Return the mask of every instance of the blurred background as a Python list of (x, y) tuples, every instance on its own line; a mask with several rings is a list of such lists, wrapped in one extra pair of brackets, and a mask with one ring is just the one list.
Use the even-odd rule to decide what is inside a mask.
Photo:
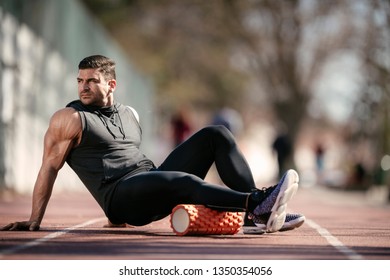
[[(383, 202), (389, 202), (390, 136), (390, 3), (386, 0), (292, 0), (286, 1), (264, 0), (217, 0), (213, 1), (191, 0), (34, 0), (0, 0), (0, 190), (31, 192), (41, 162), (43, 137), (51, 115), (77, 97), (76, 79), (78, 62), (86, 56), (98, 53), (114, 58), (118, 66), (118, 87), (116, 98), (119, 102), (133, 106), (140, 114), (144, 135), (143, 151), (158, 165), (172, 148), (200, 128), (209, 124), (221, 124), (227, 126), (235, 136), (252, 169), (255, 179), (260, 185), (274, 182), (282, 172), (289, 168), (295, 168), (300, 172), (302, 185), (307, 187), (324, 186), (345, 190), (355, 190), (378, 193)], [(58, 178), (57, 187), (65, 189), (81, 189), (81, 183), (66, 166)], [(218, 181), (218, 175), (212, 169), (208, 179)]]

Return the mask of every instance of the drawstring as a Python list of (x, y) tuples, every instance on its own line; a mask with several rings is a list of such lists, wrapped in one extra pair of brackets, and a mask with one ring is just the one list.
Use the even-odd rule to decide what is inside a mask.
[(106, 120), (103, 115), (100, 111), (97, 111), (97, 114), (105, 126), (106, 128), (113, 137), (115, 140), (116, 138), (116, 137), (114, 133), (113, 133), (109, 127), (109, 126)]
[[(114, 105), (115, 111), (119, 119), (120, 127), (119, 125), (119, 130), (121, 133), (123, 137), (123, 141), (126, 137), (125, 132), (124, 133), (123, 125), (120, 114), (119, 113), (117, 109), (116, 105)], [(113, 125), (115, 125), (114, 122)]]
[[(109, 118), (113, 126), (118, 127), (118, 128), (120, 132), (123, 137), (123, 141), (126, 137), (126, 136), (124, 132), (123, 124), (118, 110), (115, 104), (114, 106), (114, 110), (110, 112), (110, 111), (107, 110), (102, 112), (101, 110), (107, 109), (108, 108), (98, 109), (94, 111), (99, 117), (105, 126), (108, 131), (113, 137), (115, 140), (116, 138), (116, 136), (112, 131), (109, 126), (107, 122), (106, 117)], [(116, 124), (115, 119), (115, 115), (117, 115), (119, 120), (119, 126)], [(110, 115), (103, 113), (111, 113)]]

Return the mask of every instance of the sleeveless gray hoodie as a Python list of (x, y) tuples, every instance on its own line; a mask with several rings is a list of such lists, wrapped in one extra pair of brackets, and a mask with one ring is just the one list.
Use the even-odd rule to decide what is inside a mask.
[(79, 112), (82, 124), (82, 138), (80, 144), (72, 149), (66, 160), (68, 164), (75, 172), (102, 208), (107, 215), (109, 204), (117, 183), (124, 178), (155, 168), (153, 162), (146, 157), (140, 150), (142, 132), (139, 123), (130, 107), (117, 103), (110, 107), (103, 108), (83, 105), (81, 101), (77, 100), (70, 103), (65, 107), (72, 107)]

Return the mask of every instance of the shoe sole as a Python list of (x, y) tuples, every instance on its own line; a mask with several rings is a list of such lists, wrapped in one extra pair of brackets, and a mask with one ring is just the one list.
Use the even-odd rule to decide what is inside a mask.
[(264, 234), (266, 233), (265, 228), (265, 224), (264, 227), (253, 226), (249, 226), (247, 227), (243, 226), (242, 231), (243, 234), (254, 234), (259, 235)]
[(285, 175), (282, 179), (282, 185), (280, 189), (279, 193), (273, 206), (271, 210), (271, 214), (267, 222), (266, 228), (266, 232), (270, 233), (278, 231), (282, 228), (285, 221), (286, 216), (286, 212), (287, 202), (293, 197), (296, 192), (298, 188), (299, 177), (297, 172), (294, 170), (288, 170)]

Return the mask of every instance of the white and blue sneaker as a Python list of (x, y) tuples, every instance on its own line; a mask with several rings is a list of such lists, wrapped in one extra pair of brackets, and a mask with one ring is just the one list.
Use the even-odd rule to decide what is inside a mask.
[(265, 224), (265, 232), (275, 232), (281, 230), (285, 222), (287, 213), (286, 214), (287, 203), (297, 191), (299, 179), (298, 173), (295, 170), (289, 169), (282, 177), (277, 185), (265, 190), (260, 190), (253, 193), (254, 195), (265, 196), (255, 208), (248, 216), (253, 221), (256, 226), (260, 227)]
[[(264, 216), (263, 223), (260, 223), (256, 224), (250, 219), (244, 219), (244, 223), (242, 228), (244, 234), (262, 234), (266, 232), (266, 224), (269, 218), (270, 214), (265, 214)], [(287, 231), (295, 229), (301, 226), (302, 226), (306, 219), (304, 215), (300, 214), (296, 214), (288, 213), (287, 212), (285, 221), (283, 225), (279, 231)]]

